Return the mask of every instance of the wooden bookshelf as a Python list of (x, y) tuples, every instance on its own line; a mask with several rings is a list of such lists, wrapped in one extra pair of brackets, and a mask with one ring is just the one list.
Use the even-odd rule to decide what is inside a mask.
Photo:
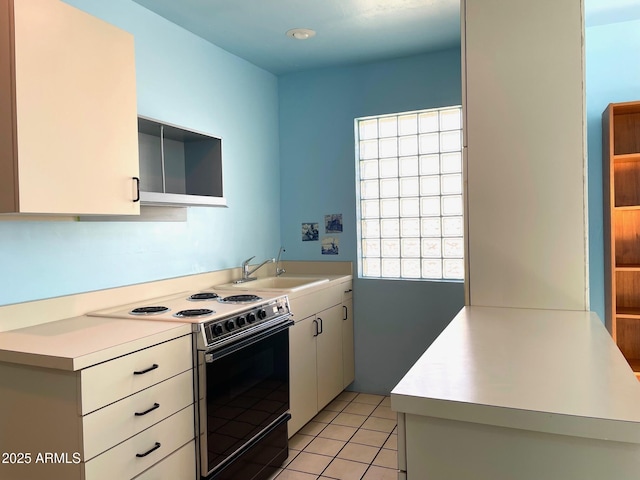
[(605, 292), (606, 324), (616, 343), (636, 374), (640, 379), (640, 101), (610, 104), (603, 114), (603, 178), (605, 265)]

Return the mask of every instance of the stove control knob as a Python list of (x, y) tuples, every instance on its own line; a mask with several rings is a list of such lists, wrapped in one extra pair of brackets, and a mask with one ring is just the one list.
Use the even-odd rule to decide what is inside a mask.
[(227, 330), (228, 331), (232, 331), (235, 327), (236, 326), (234, 320), (232, 319), (226, 321), (225, 326)]
[(212, 333), (216, 336), (218, 336), (222, 334), (223, 333), (223, 329), (221, 325), (219, 324), (214, 324), (211, 329)]
[(246, 323), (245, 317), (241, 316), (236, 319), (236, 323), (237, 327), (243, 327)]
[(250, 324), (251, 323), (255, 322), (256, 318), (255, 314), (254, 313), (250, 313), (248, 314), (247, 315), (247, 320)]
[(259, 319), (263, 320), (267, 317), (267, 313), (266, 310), (262, 309), (260, 309), (259, 311), (258, 309), (257, 315)]

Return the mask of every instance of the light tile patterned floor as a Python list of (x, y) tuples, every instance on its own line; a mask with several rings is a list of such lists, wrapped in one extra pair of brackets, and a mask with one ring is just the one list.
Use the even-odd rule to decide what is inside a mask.
[(397, 480), (397, 418), (395, 412), (390, 411), (390, 397), (352, 392), (343, 392), (311, 421), (289, 440), (289, 448), (290, 454), (282, 469), (272, 476), (271, 480)]

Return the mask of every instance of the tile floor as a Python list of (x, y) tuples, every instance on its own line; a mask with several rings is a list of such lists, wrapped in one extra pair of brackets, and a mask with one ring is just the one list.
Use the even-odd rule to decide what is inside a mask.
[(397, 418), (395, 412), (390, 411), (390, 397), (344, 391), (296, 434), (289, 440), (289, 456), (282, 469), (274, 474), (270, 479), (281, 480), (397, 480)]

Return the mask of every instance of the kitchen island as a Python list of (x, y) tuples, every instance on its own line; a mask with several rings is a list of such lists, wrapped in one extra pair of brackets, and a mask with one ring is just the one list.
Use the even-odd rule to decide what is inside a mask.
[(618, 480), (637, 479), (640, 471), (640, 385), (598, 317), (591, 312), (484, 307), (472, 306), (463, 309), (391, 392), (392, 409), (398, 412), (399, 443), (398, 458), (400, 478), (440, 480), (450, 479), (497, 480), (576, 480), (614, 478)]

